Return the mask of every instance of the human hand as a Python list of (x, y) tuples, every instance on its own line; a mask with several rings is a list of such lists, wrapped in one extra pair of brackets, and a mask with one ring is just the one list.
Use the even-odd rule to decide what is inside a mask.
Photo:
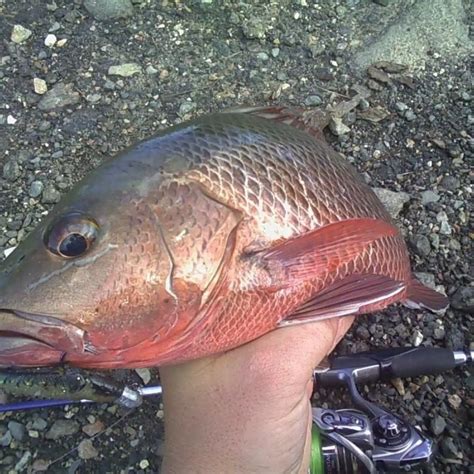
[(199, 473), (213, 474), (232, 473), (307, 473), (309, 464), (312, 426), (310, 398), (313, 388), (312, 374), (314, 369), (333, 349), (349, 328), (353, 319), (347, 317), (279, 329), (245, 345), (225, 353), (160, 369), (165, 409), (165, 450), (162, 472), (166, 474)]

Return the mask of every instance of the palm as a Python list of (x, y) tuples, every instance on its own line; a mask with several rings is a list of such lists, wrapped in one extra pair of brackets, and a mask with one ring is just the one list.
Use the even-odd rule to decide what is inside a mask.
[(193, 459), (193, 467), (190, 472), (273, 472), (305, 472), (308, 459), (303, 455), (307, 452), (311, 423), (311, 413), (309, 400), (312, 388), (312, 370), (333, 348), (350, 326), (352, 319), (347, 318), (340, 320), (332, 320), (280, 329), (250, 343), (220, 355), (194, 361), (161, 370), (164, 389), (166, 448), (163, 472), (178, 472), (188, 469)]

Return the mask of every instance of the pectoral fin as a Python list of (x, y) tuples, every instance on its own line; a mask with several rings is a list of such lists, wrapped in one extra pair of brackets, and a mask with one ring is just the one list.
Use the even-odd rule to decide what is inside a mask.
[(404, 282), (394, 280), (389, 277), (381, 275), (361, 274), (354, 274), (343, 279), (335, 283), (306, 302), (296, 311), (280, 322), (278, 326), (285, 326), (310, 322), (344, 316), (359, 314), (367, 307), (391, 298), (405, 290), (406, 286)]
[(350, 219), (330, 224), (293, 239), (281, 243), (261, 253), (271, 272), (273, 266), (284, 269), (286, 278), (293, 282), (313, 278), (319, 273), (336, 270), (340, 265), (353, 259), (363, 252), (368, 245), (381, 238), (395, 235), (399, 232), (396, 227), (382, 220), (366, 218), (360, 219)]

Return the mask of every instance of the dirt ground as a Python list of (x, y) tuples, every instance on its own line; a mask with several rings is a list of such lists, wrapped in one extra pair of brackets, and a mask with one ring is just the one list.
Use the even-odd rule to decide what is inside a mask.
[[(328, 141), (359, 169), (371, 186), (391, 190), (388, 199), (410, 246), (413, 267), (426, 282), (443, 287), (452, 305), (442, 317), (424, 311), (392, 306), (382, 313), (361, 317), (337, 349), (339, 353), (416, 344), (457, 349), (473, 347), (472, 229), (468, 228), (472, 188), (469, 180), (474, 148), (470, 55), (473, 51), (468, 29), (473, 10), (468, 1), (391, 0), (199, 1), (110, 0), (104, 8), (100, 0), (0, 0), (0, 167), (0, 252), (15, 247), (80, 177), (117, 152), (164, 127), (204, 113), (238, 105), (284, 104), (312, 108), (333, 106), (354, 96), (358, 85), (370, 94), (326, 131)], [(157, 398), (131, 412), (105, 404), (0, 414), (0, 472), (102, 473), (159, 472), (163, 442), (163, 408)], [(439, 376), (421, 377), (363, 388), (367, 397), (416, 423), (439, 443), (439, 454), (426, 472), (451, 473), (472, 472), (473, 369), (462, 368)], [(407, 65), (402, 71), (378, 64), (378, 68), (366, 68), (380, 59)], [(334, 395), (321, 390), (315, 397), (315, 405), (333, 403)], [(137, 380), (138, 374), (120, 371), (115, 377)], [(340, 392), (340, 407), (348, 404)], [(157, 380), (157, 372), (151, 370), (152, 382)]]

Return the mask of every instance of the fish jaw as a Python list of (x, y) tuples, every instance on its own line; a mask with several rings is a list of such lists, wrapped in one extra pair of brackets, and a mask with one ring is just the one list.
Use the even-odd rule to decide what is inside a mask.
[(93, 351), (87, 341), (85, 332), (76, 326), (51, 316), (41, 315), (36, 315), (19, 311), (6, 309), (0, 309), (0, 367), (22, 367), (55, 365), (62, 362), (64, 355), (68, 352), (83, 353)]

